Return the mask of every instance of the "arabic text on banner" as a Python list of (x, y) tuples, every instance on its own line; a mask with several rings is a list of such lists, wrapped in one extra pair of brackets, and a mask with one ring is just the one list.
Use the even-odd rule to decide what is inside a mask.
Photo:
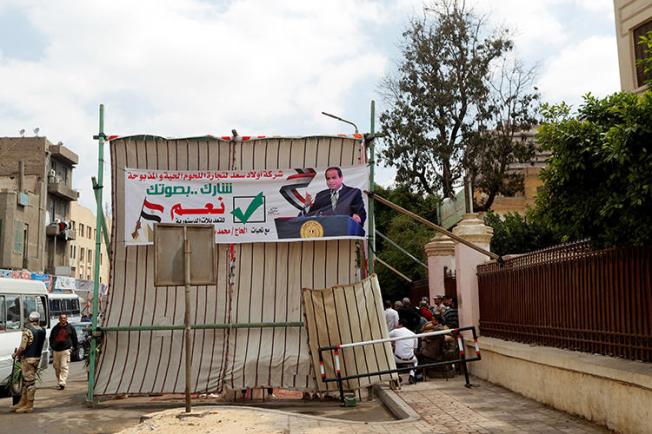
[(125, 169), (125, 218), (124, 241), (126, 245), (152, 244), (154, 223), (214, 224), (215, 228), (215, 242), (220, 243), (270, 242), (295, 241), (318, 238), (323, 239), (364, 238), (368, 231), (366, 213), (368, 202), (364, 191), (368, 190), (369, 172), (366, 166), (332, 168), (327, 174), (326, 168), (303, 168), (272, 170), (230, 171), (188, 171)]

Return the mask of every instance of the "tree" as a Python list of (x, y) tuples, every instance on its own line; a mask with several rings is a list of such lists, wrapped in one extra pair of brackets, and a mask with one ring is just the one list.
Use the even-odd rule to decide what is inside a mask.
[(454, 198), (455, 190), (466, 170), (477, 179), (478, 188), (488, 192), (489, 203), (502, 187), (502, 179), (510, 162), (522, 157), (512, 146), (515, 133), (520, 127), (530, 125), (530, 103), (537, 98), (526, 91), (533, 74), (503, 60), (513, 45), (506, 31), (493, 31), (486, 35), (484, 21), (465, 8), (463, 1), (453, 0), (438, 0), (433, 9), (426, 9), (423, 18), (412, 20), (408, 29), (402, 34), (405, 40), (402, 50), (403, 58), (399, 66), (397, 77), (389, 77), (384, 80), (382, 87), (390, 107), (380, 117), (386, 148), (381, 155), (388, 164), (398, 168), (396, 181), (401, 184), (410, 185), (414, 191)]
[(611, 245), (639, 245), (652, 242), (652, 227), (649, 223), (652, 212), (652, 118), (652, 90), (640, 95), (625, 93), (617, 93), (602, 99), (587, 94), (576, 115), (572, 115), (567, 105), (545, 106), (543, 110), (546, 120), (538, 132), (537, 139), (541, 146), (553, 152), (546, 169), (542, 171), (543, 187), (537, 198), (537, 213), (543, 222), (566, 240), (589, 238), (598, 246)]
[(641, 59), (637, 60), (636, 65), (643, 69), (643, 75), (646, 79), (646, 82), (648, 85), (652, 83), (652, 30), (645, 35), (640, 36), (640, 40), (637, 42), (644, 47), (646, 56)]
[(516, 61), (502, 58), (502, 64), (498, 72), (494, 74), (497, 78), (489, 81), (490, 89), (487, 106), (479, 108), (486, 113), (480, 117), (478, 133), (472, 136), (465, 154), (465, 165), (472, 181), (473, 191), (480, 193), (478, 201), (478, 195), (474, 195), (474, 209), (480, 211), (489, 210), (497, 194), (511, 196), (524, 189), (522, 172), (510, 170), (510, 164), (518, 162), (525, 162), (531, 160), (535, 152), (534, 143), (527, 140), (526, 132), (532, 128), (537, 120), (537, 108), (535, 104), (539, 99), (539, 92), (528, 92), (533, 86), (534, 73), (532, 69), (526, 70)]
[(531, 210), (525, 217), (517, 213), (508, 213), (503, 217), (493, 212), (489, 211), (484, 217), (485, 224), (492, 227), (494, 231), (491, 243), (491, 251), (501, 256), (511, 254), (524, 253), (552, 246), (559, 243), (559, 239), (550, 228), (541, 223), (534, 215)]

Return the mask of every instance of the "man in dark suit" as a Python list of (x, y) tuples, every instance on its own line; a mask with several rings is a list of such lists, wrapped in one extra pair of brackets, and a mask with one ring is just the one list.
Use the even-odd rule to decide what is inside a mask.
[(342, 170), (338, 167), (329, 167), (325, 172), (326, 181), (328, 189), (318, 192), (313, 202), (311, 195), (308, 192), (305, 197), (305, 202), (306, 206), (305, 211), (305, 215), (348, 215), (359, 224), (363, 225), (366, 219), (366, 213), (361, 190), (357, 188), (349, 187), (343, 184)]

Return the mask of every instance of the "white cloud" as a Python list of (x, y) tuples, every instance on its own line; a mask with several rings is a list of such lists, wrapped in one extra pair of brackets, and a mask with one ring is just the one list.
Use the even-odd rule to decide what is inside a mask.
[(0, 82), (9, 84), (0, 94), (0, 106), (12, 107), (13, 115), (3, 122), (2, 135), (15, 135), (19, 128), (37, 126), (55, 142), (61, 140), (81, 156), (74, 183), (82, 190), (82, 201), (86, 206), (93, 203), (89, 180), (96, 170), (97, 152), (91, 137), (97, 130), (97, 105), (103, 101), (107, 106), (107, 131), (118, 134), (151, 133), (167, 136), (182, 136), (204, 134), (227, 135), (234, 126), (246, 134), (298, 134), (343, 128), (318, 114), (326, 108), (341, 113), (345, 108), (355, 86), (363, 81), (378, 82), (388, 62), (365, 33), (365, 26), (381, 25), (388, 17), (378, 3), (371, 2), (263, 1), (247, 0), (229, 3), (219, 8), (199, 0), (82, 2), (69, 1), (55, 2), (32, 2), (22, 7), (35, 27), (46, 35), (47, 44), (43, 58), (32, 62), (0, 58)]
[(616, 43), (615, 37), (595, 36), (581, 41), (574, 45), (562, 50), (555, 56), (547, 61), (539, 83), (545, 100), (553, 102), (565, 101), (576, 106), (581, 100), (581, 95), (590, 92), (596, 96), (603, 96), (618, 91), (620, 87)]

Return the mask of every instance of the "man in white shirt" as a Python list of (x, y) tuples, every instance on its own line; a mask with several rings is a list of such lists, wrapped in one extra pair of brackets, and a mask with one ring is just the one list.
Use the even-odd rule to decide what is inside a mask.
[(390, 332), (396, 328), (398, 323), (399, 318), (398, 313), (395, 309), (393, 309), (390, 301), (386, 299), (384, 303), (385, 311), (384, 310), (388, 331)]
[[(407, 339), (396, 340), (392, 342), (394, 350), (395, 361), (397, 365), (401, 365), (412, 364), (415, 368), (418, 364), (418, 361), (414, 351), (418, 348), (418, 338), (415, 337), (411, 339), (405, 337), (416, 336), (413, 332), (406, 328), (403, 323), (403, 319), (399, 318), (397, 327), (388, 334), (392, 338), (403, 337)], [(410, 377), (410, 383), (415, 383), (415, 371), (413, 369), (409, 371)]]

